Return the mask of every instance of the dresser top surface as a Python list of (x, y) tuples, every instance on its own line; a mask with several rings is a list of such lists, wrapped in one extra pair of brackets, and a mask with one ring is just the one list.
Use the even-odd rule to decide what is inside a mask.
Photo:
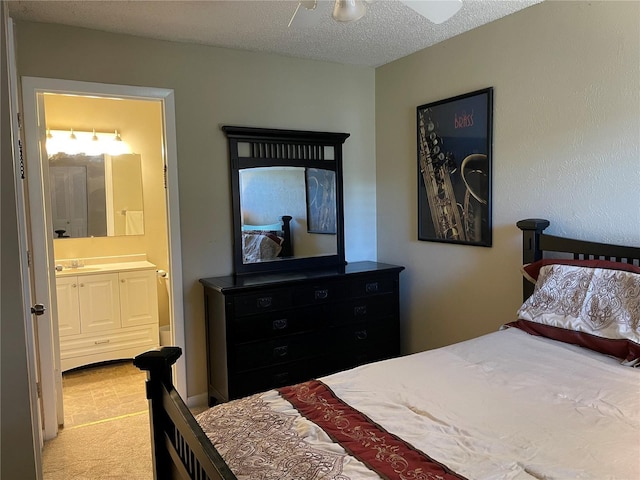
[(348, 263), (342, 266), (328, 268), (264, 274), (238, 275), (233, 275), (200, 279), (200, 283), (207, 287), (221, 291), (241, 289), (256, 287), (275, 286), (279, 284), (300, 281), (311, 281), (331, 277), (336, 277), (372, 273), (398, 273), (404, 269), (403, 266), (367, 261)]

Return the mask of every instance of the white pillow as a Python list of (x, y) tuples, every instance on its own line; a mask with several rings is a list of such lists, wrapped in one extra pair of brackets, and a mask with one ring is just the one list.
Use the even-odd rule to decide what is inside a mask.
[(542, 267), (532, 296), (524, 302), (518, 312), (519, 318), (533, 322), (585, 333), (609, 339), (626, 339), (640, 345), (640, 274), (599, 268), (592, 268), (555, 264)]

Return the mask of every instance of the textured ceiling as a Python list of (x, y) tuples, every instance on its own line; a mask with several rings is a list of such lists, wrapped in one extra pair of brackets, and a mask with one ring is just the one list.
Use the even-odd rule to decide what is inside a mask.
[(543, 0), (465, 0), (461, 9), (455, 16), (443, 24), (435, 25), (396, 0), (377, 0), (367, 4), (367, 14), (360, 20), (350, 23), (338, 23), (331, 18), (332, 1), (319, 1), (317, 9), (313, 13), (322, 19), (311, 27), (286, 27), (297, 5), (297, 0), (170, 1), (126, 1), (44, 1), (20, 0), (8, 2), (10, 14), (14, 19), (70, 25), (153, 38), (272, 53), (356, 65), (377, 67), (537, 3)]

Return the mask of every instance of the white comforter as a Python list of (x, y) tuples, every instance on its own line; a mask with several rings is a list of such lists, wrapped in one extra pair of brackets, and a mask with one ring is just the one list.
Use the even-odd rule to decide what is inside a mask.
[[(468, 479), (609, 479), (640, 480), (640, 369), (621, 366), (617, 360), (577, 347), (529, 335), (513, 327), (455, 345), (368, 365), (322, 378), (336, 395), (386, 429)], [(336, 445), (323, 446), (329, 439), (313, 423), (296, 415), (296, 411), (273, 390), (260, 395), (260, 401), (292, 422), (291, 427), (306, 446), (328, 453), (322, 467), (325, 473), (311, 478), (368, 479), (380, 478)], [(222, 443), (215, 436), (220, 424), (207, 427), (205, 412), (198, 420), (225, 458), (233, 456), (244, 447)], [(237, 477), (256, 480), (254, 465), (245, 472), (235, 470)], [(251, 451), (236, 463), (245, 463), (247, 458), (258, 459), (261, 453)], [(269, 434), (275, 444), (282, 443)]]

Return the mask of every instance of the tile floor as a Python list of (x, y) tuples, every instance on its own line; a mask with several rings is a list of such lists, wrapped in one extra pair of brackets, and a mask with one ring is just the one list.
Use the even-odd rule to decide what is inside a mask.
[(134, 367), (131, 361), (124, 361), (81, 368), (63, 373), (64, 429), (139, 413), (148, 411), (148, 402), (145, 395), (145, 385), (146, 373)]

